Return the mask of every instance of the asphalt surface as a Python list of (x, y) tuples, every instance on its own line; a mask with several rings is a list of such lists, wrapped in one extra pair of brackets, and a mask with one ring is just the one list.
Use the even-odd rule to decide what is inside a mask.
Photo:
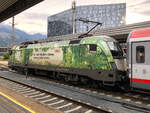
[(5, 97), (1, 95), (0, 96), (0, 113), (31, 113), (20, 106), (15, 103), (11, 101)]
[[(38, 88), (43, 89), (50, 92), (60, 95), (64, 95), (69, 98), (93, 105), (107, 110), (111, 110), (112, 112), (119, 113), (150, 113), (150, 107), (143, 105), (136, 104), (132, 102), (128, 102), (124, 100), (115, 99), (114, 97), (108, 96), (93, 92), (86, 90), (82, 90), (78, 88), (73, 88), (75, 87), (68, 86), (53, 82), (39, 79), (37, 78), (29, 77), (27, 80), (25, 76), (9, 72), (4, 72), (0, 71), (0, 76), (4, 77), (24, 83)], [(146, 110), (147, 109), (149, 110)]]

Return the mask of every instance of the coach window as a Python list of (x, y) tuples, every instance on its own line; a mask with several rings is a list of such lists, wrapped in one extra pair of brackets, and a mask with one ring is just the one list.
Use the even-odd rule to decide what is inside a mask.
[(145, 61), (145, 50), (144, 46), (137, 46), (136, 49), (136, 62), (139, 63), (144, 63)]
[(95, 44), (91, 44), (90, 43), (89, 48), (90, 53), (96, 53), (97, 49), (97, 45)]

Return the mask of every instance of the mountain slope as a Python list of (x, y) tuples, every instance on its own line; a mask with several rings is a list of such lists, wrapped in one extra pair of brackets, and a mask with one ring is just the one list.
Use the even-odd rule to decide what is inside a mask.
[[(43, 35), (39, 33), (35, 34), (31, 35), (33, 34), (29, 34), (21, 30), (17, 29), (15, 29), (15, 43), (16, 43), (32, 40), (36, 40), (44, 38), (46, 38), (46, 35)], [(6, 46), (11, 43), (11, 37), (12, 33), (11, 35), (12, 31), (11, 26), (3, 25), (1, 23), (0, 28), (0, 48), (2, 45), (2, 47)]]

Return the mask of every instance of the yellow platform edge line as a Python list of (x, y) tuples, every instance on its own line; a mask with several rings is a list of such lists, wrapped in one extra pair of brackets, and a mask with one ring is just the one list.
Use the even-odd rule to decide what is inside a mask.
[(1, 95), (10, 100), (16, 104), (20, 106), (28, 111), (32, 113), (36, 113), (36, 112), (27, 107), (23, 105), (19, 102), (13, 99), (7, 95), (1, 92), (0, 91), (0, 95)]

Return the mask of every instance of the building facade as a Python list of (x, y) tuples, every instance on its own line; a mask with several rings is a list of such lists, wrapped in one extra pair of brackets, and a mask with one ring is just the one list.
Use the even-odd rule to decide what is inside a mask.
[(0, 47), (0, 57), (3, 57), (4, 54), (8, 52), (8, 48), (6, 47)]
[[(96, 5), (80, 6), (76, 7), (75, 13), (76, 17), (74, 18), (78, 19), (80, 18), (89, 20), (94, 21), (101, 22), (102, 24), (102, 26), (98, 26), (95, 30), (112, 27), (115, 27), (125, 25), (126, 9), (126, 4), (124, 3), (121, 3), (117, 4), (112, 4), (100, 5)], [(73, 23), (72, 14), (72, 9), (70, 9), (62, 12), (48, 17), (48, 29), (47, 34), (48, 32), (48, 37), (52, 36), (56, 36), (70, 34), (73, 32), (73, 28), (72, 23)], [(91, 23), (85, 23), (81, 21), (76, 21), (75, 26), (76, 24), (75, 29), (76, 33), (82, 33), (86, 32), (92, 28), (95, 24)]]

